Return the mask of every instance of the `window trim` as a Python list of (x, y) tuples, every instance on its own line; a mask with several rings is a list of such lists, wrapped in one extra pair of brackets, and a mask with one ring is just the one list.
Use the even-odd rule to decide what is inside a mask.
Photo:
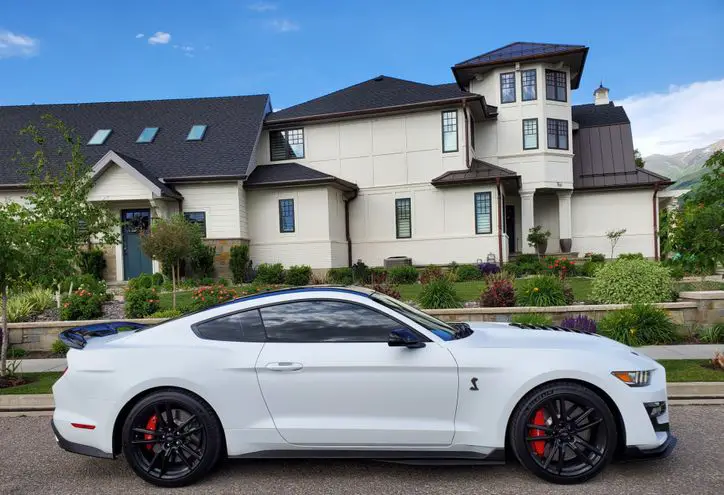
[[(292, 127), (294, 128), (275, 129), (269, 130), (269, 151), (270, 161), (282, 161), (291, 160), (304, 159), (306, 155), (306, 138), (304, 130), (304, 127)], [(281, 133), (291, 131), (297, 131), (301, 131), (302, 143), (302, 156), (289, 156), (288, 154), (282, 158), (275, 158), (273, 154), (272, 141), (272, 134), (277, 132)]]
[[(537, 101), (537, 69), (533, 69), (529, 69), (521, 70), (520, 74), (521, 74), (520, 80), (521, 82), (521, 101)], [(533, 73), (533, 77), (534, 83), (532, 86), (534, 90), (534, 98), (526, 98), (524, 88), (531, 85), (525, 86), (523, 81), (523, 77), (525, 73), (529, 73), (531, 72)]]
[[(412, 239), (412, 204), (411, 197), (406, 197), (404, 198), (395, 198), (395, 215), (396, 237), (398, 239)], [(409, 236), (400, 236), (400, 219), (398, 215), (398, 202), (405, 201), (409, 202)]]
[[(546, 79), (546, 101), (567, 102), (568, 100), (568, 76), (566, 72), (552, 69), (545, 69)], [(547, 77), (549, 73), (554, 74), (563, 74), (564, 82), (563, 88), (564, 92), (564, 99), (559, 99), (556, 97), (557, 91), (554, 90), (554, 98), (548, 98), (548, 88), (549, 86)], [(562, 87), (557, 85), (557, 81), (554, 78), (554, 84), (552, 87), (556, 89)]]
[[(563, 119), (558, 119), (548, 118), (546, 123), (547, 125), (547, 135), (546, 144), (548, 149), (559, 150), (569, 150), (570, 146), (570, 141), (569, 128), (568, 121)], [(551, 122), (556, 122), (556, 147), (551, 147), (550, 145), (549, 138), (551, 135), (549, 128)], [(566, 147), (560, 147), (560, 138), (562, 134), (560, 132), (560, 122), (564, 122), (566, 129)]]
[[(501, 72), (499, 75), (500, 97), (500, 103), (505, 104), (516, 103), (517, 99), (516, 82), (515, 71), (511, 72)], [(513, 87), (513, 99), (510, 101), (503, 101), (503, 77), (508, 75), (512, 75)]]
[[(283, 234), (296, 233), (296, 214), (295, 203), (294, 198), (279, 198), (278, 201), (279, 225), (279, 232)], [(282, 202), (284, 201), (291, 201), (292, 210), (292, 230), (284, 230), (283, 225), (283, 217)]]
[[(479, 191), (474, 193), (474, 226), (476, 235), (481, 235), (492, 234), (493, 224), (493, 212), (492, 191)], [(489, 218), (489, 231), (479, 231), (478, 229), (477, 214), (478, 216), (477, 207), (477, 203), (478, 195), (487, 195), (488, 197), (490, 207)]]
[(194, 211), (183, 211), (182, 213), (186, 221), (194, 224), (198, 224), (199, 222), (195, 220), (190, 220), (185, 216), (188, 214), (203, 214), (204, 220), (203, 218), (203, 223), (202, 238), (207, 238), (207, 212), (200, 210), (196, 210)]
[[(458, 113), (457, 108), (453, 110), (443, 110), (441, 113), (441, 128), (442, 150), (443, 153), (453, 153), (459, 151), (459, 138)], [(445, 136), (446, 132), (451, 133), (454, 131), (445, 131), (445, 114), (449, 113), (454, 114), (455, 118), (455, 149), (445, 150)]]
[[(524, 151), (533, 150), (539, 149), (539, 127), (538, 118), (528, 118), (526, 119), (522, 119), (522, 145)], [(525, 130), (525, 125), (526, 121), (535, 121), (536, 131), (535, 135), (536, 137), (536, 143), (535, 147), (526, 147), (525, 138), (526, 135)]]

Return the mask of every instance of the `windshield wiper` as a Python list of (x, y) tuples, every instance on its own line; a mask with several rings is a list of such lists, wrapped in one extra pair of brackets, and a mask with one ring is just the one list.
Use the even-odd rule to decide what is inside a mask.
[(466, 323), (449, 323), (455, 330), (454, 339), (461, 339), (470, 336), (473, 332), (470, 326)]

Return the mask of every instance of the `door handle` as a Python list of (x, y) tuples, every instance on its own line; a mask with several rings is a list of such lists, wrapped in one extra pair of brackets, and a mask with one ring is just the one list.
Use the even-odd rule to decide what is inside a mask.
[(302, 369), (303, 367), (302, 363), (288, 362), (276, 362), (272, 363), (268, 363), (266, 366), (267, 369), (273, 371), (297, 371)]

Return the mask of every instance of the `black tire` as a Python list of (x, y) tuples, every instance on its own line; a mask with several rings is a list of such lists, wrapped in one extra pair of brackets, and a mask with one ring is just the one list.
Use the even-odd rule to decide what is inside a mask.
[(140, 400), (130, 411), (124, 423), (122, 434), (123, 443), (122, 448), (124, 456), (131, 467), (139, 477), (152, 484), (163, 487), (178, 487), (191, 484), (202, 478), (217, 464), (224, 447), (223, 432), (218, 418), (211, 407), (199, 397), (188, 392), (173, 390), (166, 390), (153, 393)]
[[(581, 483), (595, 476), (611, 462), (617, 446), (617, 422), (606, 403), (599, 395), (582, 385), (570, 382), (557, 382), (539, 387), (528, 394), (520, 401), (512, 417), (509, 430), (510, 444), (520, 463), (537, 476), (552, 483), (563, 484)], [(541, 426), (541, 418), (547, 418)]]

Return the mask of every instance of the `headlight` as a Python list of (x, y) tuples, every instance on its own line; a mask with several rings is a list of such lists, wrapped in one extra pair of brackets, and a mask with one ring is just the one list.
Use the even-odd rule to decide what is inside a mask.
[(650, 385), (651, 374), (653, 370), (646, 370), (644, 371), (613, 371), (611, 374), (628, 385), (634, 387), (642, 387)]

